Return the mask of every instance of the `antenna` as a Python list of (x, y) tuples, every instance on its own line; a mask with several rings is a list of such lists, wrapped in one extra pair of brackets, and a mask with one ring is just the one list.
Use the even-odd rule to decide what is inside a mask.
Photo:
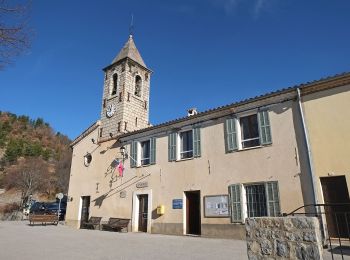
[(134, 25), (133, 24), (133, 14), (131, 14), (131, 22), (129, 28), (129, 35), (132, 36), (133, 36)]

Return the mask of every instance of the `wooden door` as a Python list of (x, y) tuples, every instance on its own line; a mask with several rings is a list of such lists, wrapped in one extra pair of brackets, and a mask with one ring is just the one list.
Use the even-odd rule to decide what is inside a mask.
[(185, 193), (186, 195), (186, 220), (187, 224), (186, 226), (187, 230), (187, 234), (200, 235), (201, 233), (201, 226), (200, 205), (200, 191), (190, 191)]
[[(348, 237), (350, 236), (349, 232), (350, 226), (348, 226), (350, 223), (350, 205), (332, 205), (334, 206), (325, 207), (326, 218), (329, 236), (334, 237)], [(344, 203), (350, 203), (349, 195), (347, 186), (345, 176), (337, 176), (335, 177), (327, 177), (321, 178), (321, 183), (323, 194), (325, 204)]]
[(81, 216), (80, 225), (82, 228), (82, 223), (87, 222), (89, 218), (89, 214), (90, 200), (90, 196), (84, 196), (82, 197), (82, 201)]
[(139, 200), (139, 216), (138, 231), (145, 232), (147, 232), (148, 211), (148, 195), (140, 195), (138, 196)]

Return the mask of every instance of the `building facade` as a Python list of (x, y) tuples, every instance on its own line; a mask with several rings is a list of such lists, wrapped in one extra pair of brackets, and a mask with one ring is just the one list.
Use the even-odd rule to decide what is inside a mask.
[[(304, 204), (316, 202), (315, 195), (320, 196), (317, 189), (313, 189), (316, 177), (313, 165), (315, 161), (306, 148), (310, 137), (317, 128), (317, 120), (311, 119), (315, 103), (308, 101), (318, 99), (319, 88), (339, 91), (344, 82), (336, 82), (339, 76), (278, 91), (200, 113), (192, 113), (185, 117), (151, 127), (148, 119), (151, 70), (147, 68), (136, 48), (132, 36), (110, 65), (104, 69), (106, 74), (103, 94), (101, 118), (72, 142), (73, 153), (69, 191), (69, 199), (66, 218), (66, 224), (79, 228), (81, 222), (92, 216), (103, 217), (103, 221), (108, 221), (109, 217), (130, 218), (129, 231), (184, 235), (200, 235), (210, 237), (244, 238), (245, 232), (242, 224), (247, 217), (274, 216), (290, 212)], [(347, 87), (341, 105), (346, 111), (348, 92)], [(317, 139), (311, 139), (312, 149), (317, 149)], [(343, 168), (332, 169), (340, 172), (350, 168), (348, 164)], [(304, 112), (306, 120), (302, 121)]]

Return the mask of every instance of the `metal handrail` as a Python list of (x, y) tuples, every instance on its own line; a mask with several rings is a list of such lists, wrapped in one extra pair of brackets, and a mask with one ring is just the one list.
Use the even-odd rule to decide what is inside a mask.
[[(302, 206), (287, 214), (285, 213), (283, 213), (283, 216), (289, 216), (295, 214), (295, 212), (301, 209), (308, 207), (318, 207), (322, 206), (325, 207), (338, 206), (342, 206), (349, 205), (350, 207), (350, 203), (330, 203), (326, 204), (307, 204)], [(296, 213), (299, 214), (320, 214), (318, 213)]]

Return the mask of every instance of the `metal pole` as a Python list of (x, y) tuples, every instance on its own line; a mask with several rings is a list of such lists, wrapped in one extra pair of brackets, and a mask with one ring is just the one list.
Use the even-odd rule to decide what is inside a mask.
[(58, 220), (59, 222), (60, 213), (61, 199), (59, 199), (59, 203), (58, 214), (57, 212), (58, 216)]

